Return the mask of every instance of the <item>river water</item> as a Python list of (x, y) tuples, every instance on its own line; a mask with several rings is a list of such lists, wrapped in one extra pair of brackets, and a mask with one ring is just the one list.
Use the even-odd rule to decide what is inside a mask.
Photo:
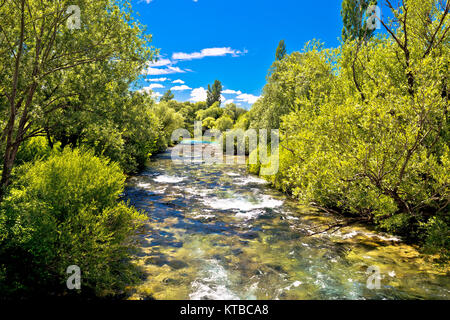
[(139, 238), (140, 247), (134, 259), (144, 272), (142, 283), (130, 289), (130, 299), (377, 299), (450, 299), (450, 275), (448, 266), (434, 265), (413, 247), (405, 244), (398, 238), (356, 225), (344, 228), (332, 234), (309, 235), (314, 231), (323, 229), (334, 220), (332, 216), (312, 208), (303, 207), (285, 195), (273, 189), (263, 180), (246, 172), (245, 164), (205, 164), (201, 160), (190, 163), (173, 163), (169, 151), (154, 158), (143, 172), (128, 179), (125, 197), (135, 207), (146, 212), (150, 220)]

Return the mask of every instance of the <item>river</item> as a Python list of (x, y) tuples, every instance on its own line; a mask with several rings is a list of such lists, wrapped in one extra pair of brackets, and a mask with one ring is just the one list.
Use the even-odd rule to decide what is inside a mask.
[(140, 247), (134, 259), (144, 272), (143, 282), (131, 289), (130, 299), (376, 299), (450, 299), (450, 280), (448, 266), (434, 265), (414, 247), (403, 243), (399, 238), (378, 232), (362, 225), (354, 225), (342, 229), (332, 234), (325, 233), (311, 236), (312, 230), (323, 228), (333, 221), (333, 217), (317, 209), (304, 207), (268, 185), (266, 181), (248, 174), (244, 164), (206, 164), (201, 161), (190, 163), (173, 163), (169, 151), (154, 157), (145, 170), (138, 175), (129, 178), (124, 196), (135, 207), (146, 212), (150, 220), (139, 237)]

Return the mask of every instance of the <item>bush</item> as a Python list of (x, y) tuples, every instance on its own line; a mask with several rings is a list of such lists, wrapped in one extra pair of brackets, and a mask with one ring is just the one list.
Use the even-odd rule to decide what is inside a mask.
[(66, 150), (59, 155), (54, 155), (47, 160), (25, 165), (24, 169), (11, 188), (0, 209), (0, 284), (9, 295), (30, 295), (51, 292), (61, 295), (66, 289), (67, 267), (71, 265), (79, 265), (82, 275), (82, 293), (108, 294), (110, 290), (119, 290), (134, 278), (128, 257), (134, 231), (142, 224), (145, 216), (117, 201), (123, 190), (125, 178), (117, 164), (94, 156), (91, 152), (71, 151)]
[(443, 261), (448, 261), (450, 258), (450, 218), (448, 215), (445, 217), (433, 217), (425, 224), (422, 225), (425, 230), (425, 248), (427, 252), (434, 254), (439, 254)]
[(53, 150), (49, 145), (46, 138), (42, 137), (35, 137), (25, 141), (20, 147), (16, 157), (16, 163), (19, 165), (27, 162), (31, 162), (37, 160), (47, 159), (55, 150), (59, 150), (59, 142)]
[(232, 128), (233, 126), (233, 121), (229, 116), (225, 115), (223, 116), (222, 116), (215, 121), (215, 128), (222, 132), (223, 132)]
[(156, 105), (152, 109), (157, 118), (159, 122), (158, 134), (158, 138), (156, 144), (156, 148), (158, 152), (166, 151), (167, 147), (173, 145), (171, 138), (172, 132), (176, 130), (184, 127), (184, 122), (182, 114), (177, 112), (168, 105), (170, 104), (163, 102)]

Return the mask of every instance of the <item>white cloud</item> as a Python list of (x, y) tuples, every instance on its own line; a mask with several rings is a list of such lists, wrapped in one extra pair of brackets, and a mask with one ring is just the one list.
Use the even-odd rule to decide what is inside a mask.
[(146, 69), (143, 73), (147, 75), (165, 75), (179, 73), (185, 73), (186, 71), (179, 68), (180, 67), (174, 67), (168, 66), (165, 68), (156, 68), (150, 67)]
[(152, 78), (150, 79), (145, 79), (145, 81), (150, 82), (164, 82), (168, 80), (168, 78)]
[(154, 98), (162, 97), (163, 95), (160, 93), (156, 92), (152, 92), (152, 95), (150, 95)]
[(173, 53), (172, 58), (174, 60), (186, 60), (201, 59), (205, 57), (225, 56), (225, 55), (229, 54), (235, 57), (236, 57), (244, 54), (248, 52), (245, 50), (243, 52), (238, 50), (233, 49), (229, 47), (224, 47), (220, 48), (209, 48), (203, 49), (199, 52), (187, 53), (180, 52), (176, 53)]
[(141, 88), (143, 89), (138, 90), (138, 92), (145, 93), (152, 93), (152, 97), (154, 95), (159, 95), (159, 93), (153, 91), (153, 89), (158, 88), (163, 88), (165, 87), (159, 84), (152, 84), (146, 87)]
[(175, 86), (170, 89), (170, 90), (175, 91), (179, 91), (189, 90), (193, 89), (186, 85), (182, 85), (180, 86)]
[(145, 88), (150, 88), (148, 89), (152, 90), (156, 88), (164, 88), (164, 86), (160, 84), (156, 83), (155, 84), (151, 84), (147, 87)]
[(241, 94), (236, 97), (239, 100), (245, 102), (249, 104), (253, 104), (261, 97), (250, 94), (247, 94), (243, 93), (245, 94)]
[(222, 93), (225, 94), (230, 94), (241, 95), (242, 93), (241, 91), (237, 91), (229, 89), (225, 89), (227, 90), (223, 90)]
[(183, 80), (179, 79), (173, 81), (171, 82), (175, 84), (176, 83), (182, 84), (186, 84), (185, 83)]
[(229, 99), (225, 101), (224, 104), (224, 105), (228, 105), (229, 104), (234, 103), (234, 99)]
[(198, 87), (200, 88), (193, 89), (191, 92), (191, 96), (190, 100), (194, 102), (206, 101), (207, 97), (207, 90), (206, 90), (202, 87)]
[[(147, 64), (147, 68), (141, 72), (143, 73), (141, 74), (154, 76), (157, 75), (165, 75), (179, 73), (184, 73), (187, 71), (172, 65), (176, 64), (176, 61), (174, 62), (169, 59), (165, 58), (159, 58), (159, 60), (155, 62), (153, 61), (148, 61)], [(169, 80), (166, 78), (161, 78), (159, 79), (164, 79)]]
[(172, 64), (172, 61), (169, 59), (159, 58), (158, 61), (151, 61), (147, 62), (147, 65), (150, 67), (156, 67), (170, 65)]

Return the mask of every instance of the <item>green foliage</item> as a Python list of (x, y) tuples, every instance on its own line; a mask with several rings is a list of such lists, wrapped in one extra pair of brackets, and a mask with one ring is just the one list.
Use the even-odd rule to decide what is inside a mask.
[(208, 107), (213, 105), (214, 103), (218, 103), (220, 107), (221, 94), (222, 90), (222, 85), (220, 81), (219, 80), (215, 80), (213, 85), (212, 86), (208, 85), (207, 96), (207, 98), (206, 103)]
[(276, 52), (276, 60), (281, 60), (285, 57), (286, 53), (286, 48), (285, 41), (283, 40), (281, 40), (278, 45)]
[(162, 97), (161, 96), (160, 102), (166, 102), (170, 101), (174, 99), (174, 95), (171, 91), (170, 89), (166, 91)]
[(245, 111), (245, 113), (241, 114), (238, 118), (235, 124), (234, 128), (239, 129), (241, 129), (245, 131), (249, 129), (250, 125), (249, 113)]
[[(393, 37), (373, 37), (369, 42), (347, 41), (338, 50), (326, 50), (314, 43), (301, 53), (294, 53), (275, 63), (269, 75), (263, 96), (250, 111), (251, 128), (281, 128), (279, 172), (270, 178), (275, 186), (291, 194), (306, 204), (313, 203), (332, 208), (374, 223), (381, 229), (400, 234), (412, 240), (423, 240), (429, 250), (433, 249), (444, 255), (448, 246), (448, 220), (441, 218), (449, 214), (450, 158), (449, 144), (450, 132), (448, 117), (449, 96), (448, 92), (449, 36), (440, 25), (448, 22), (448, 18), (438, 8), (436, 1), (410, 0), (408, 4), (408, 15), (402, 7), (394, 15), (404, 23), (393, 23)], [(436, 38), (432, 44), (424, 39), (430, 34), (436, 33)], [(255, 166), (250, 168), (254, 173), (260, 170)]]
[(199, 120), (203, 120), (209, 117), (216, 119), (220, 118), (224, 112), (224, 109), (220, 107), (220, 103), (218, 102), (214, 102), (211, 106), (204, 110), (199, 110), (196, 115), (196, 119)]
[(168, 146), (172, 145), (171, 136), (173, 131), (180, 128), (184, 128), (184, 122), (182, 114), (177, 112), (169, 106), (170, 104), (163, 102), (158, 104), (153, 107), (153, 111), (156, 116), (159, 120), (159, 136), (157, 142), (157, 151), (164, 151)]
[(211, 129), (215, 127), (216, 119), (215, 119), (212, 117), (208, 117), (204, 119), (203, 119), (202, 123), (204, 128), (209, 129)]
[(23, 164), (27, 162), (32, 162), (38, 160), (46, 159), (56, 151), (60, 148), (57, 145), (52, 148), (49, 144), (46, 138), (42, 137), (35, 137), (28, 140), (23, 144), (21, 145), (17, 154), (17, 160), (16, 160), (18, 164)]
[(286, 114), (298, 110), (304, 102), (309, 100), (313, 92), (321, 92), (313, 97), (319, 103), (324, 98), (331, 87), (331, 83), (333, 79), (333, 68), (329, 61), (334, 57), (329, 50), (322, 50), (322, 45), (317, 42), (306, 43), (303, 53), (295, 52), (286, 56), (280, 61), (275, 61), (270, 70), (264, 92), (263, 97), (256, 102), (250, 111), (251, 128), (278, 129), (280, 125), (281, 117)]
[(247, 161), (247, 170), (252, 174), (259, 175), (260, 173), (261, 162), (259, 160), (259, 145), (256, 149), (251, 152)]
[(425, 249), (429, 252), (433, 254), (439, 254), (443, 261), (448, 261), (450, 258), (450, 216), (449, 212), (445, 216), (439, 217), (435, 217), (431, 218), (428, 222), (422, 225), (425, 235)]
[(69, 265), (78, 265), (82, 271), (82, 285), (85, 291), (100, 295), (123, 289), (124, 285), (133, 280), (128, 258), (133, 232), (144, 222), (144, 216), (122, 203), (118, 203), (119, 196), (123, 190), (125, 178), (118, 165), (94, 156), (91, 152), (71, 151), (65, 150), (62, 154), (53, 156), (47, 160), (25, 165), (23, 173), (14, 183), (9, 194), (1, 204), (0, 219), (1, 236), (0, 241), (0, 264), (6, 275), (1, 284), (5, 291), (13, 295), (48, 293), (60, 294), (66, 290), (65, 282), (67, 278), (66, 270)]
[[(159, 127), (162, 120), (155, 113), (153, 109), (153, 102), (146, 97), (138, 95), (134, 95), (125, 107), (126, 112), (124, 112), (120, 122), (119, 130), (120, 130), (123, 143), (123, 147), (120, 154), (118, 161), (125, 172), (130, 173), (142, 169), (151, 155), (159, 151), (158, 146), (158, 138), (162, 136), (160, 130), (164, 128)], [(115, 159), (107, 153), (103, 153), (114, 161)]]
[(223, 132), (232, 128), (233, 126), (233, 119), (232, 119), (227, 115), (223, 115), (215, 121), (215, 128), (222, 132)]
[(244, 109), (236, 106), (234, 103), (229, 103), (231, 104), (227, 104), (224, 109), (224, 114), (228, 115), (234, 122), (242, 115), (248, 112)]
[(144, 33), (144, 27), (134, 20), (129, 1), (103, 0), (84, 0), (78, 2), (82, 15), (80, 29), (70, 30), (68, 24), (69, 15), (64, 13), (68, 6), (74, 4), (67, 1), (35, 0), (3, 2), (0, 6), (0, 16), (2, 35), (0, 50), (0, 66), (11, 66), (7, 68), (1, 68), (0, 77), (0, 97), (2, 133), (0, 144), (4, 170), (0, 185), (0, 196), (5, 192), (10, 180), (10, 174), (15, 164), (17, 148), (31, 137), (47, 134), (51, 146), (54, 140), (61, 142), (62, 146), (69, 145), (76, 147), (86, 138), (92, 142), (94, 134), (98, 134), (99, 140), (106, 136), (111, 138), (106, 142), (120, 147), (121, 141), (110, 113), (118, 114), (129, 87), (140, 75), (147, 62), (152, 60), (157, 52), (149, 44), (151, 36)]

